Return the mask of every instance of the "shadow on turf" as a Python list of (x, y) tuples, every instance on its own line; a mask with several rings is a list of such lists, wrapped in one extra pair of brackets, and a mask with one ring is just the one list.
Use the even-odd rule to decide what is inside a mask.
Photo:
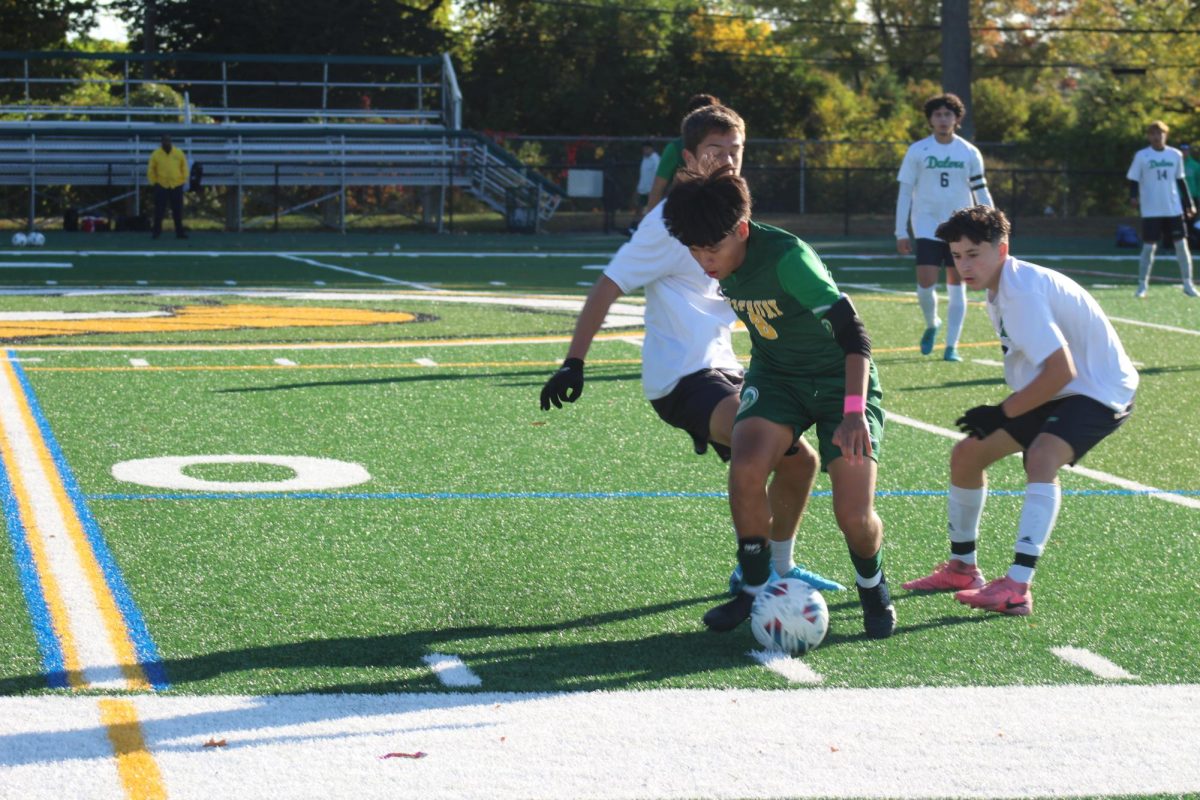
[[(497, 378), (530, 377), (530, 372), (508, 372), (504, 373), (487, 372), (475, 374), (439, 374), (396, 376), (382, 378), (309, 382), (223, 389), (215, 389), (213, 393), (246, 393), (279, 391), (312, 388), (364, 386), (421, 382), (440, 382), (466, 380), (486, 380), (491, 381)], [(627, 374), (588, 376), (588, 383), (608, 381), (622, 381), (638, 379), (640, 375), (636, 373)], [(548, 374), (531, 381), (509, 382), (498, 384), (505, 387), (542, 386)]]

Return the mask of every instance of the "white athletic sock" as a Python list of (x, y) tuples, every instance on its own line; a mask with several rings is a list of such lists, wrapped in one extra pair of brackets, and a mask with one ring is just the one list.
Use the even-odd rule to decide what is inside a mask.
[(978, 528), (987, 495), (987, 486), (976, 489), (968, 489), (951, 485), (949, 490), (948, 513), (948, 528), (951, 545), (951, 558), (967, 564), (976, 564), (976, 552), (975, 545), (978, 538)]
[(1042, 554), (1055, 523), (1061, 502), (1061, 492), (1058, 484), (1046, 483), (1028, 483), (1026, 489), (1025, 498), (1021, 514), (1013, 564), (1007, 574), (1010, 579), (1023, 583), (1031, 583), (1035, 571), (1037, 560)]
[(1139, 259), (1139, 275), (1138, 282), (1139, 288), (1146, 288), (1151, 272), (1156, 248), (1156, 244), (1144, 244)]
[(1191, 285), (1193, 276), (1193, 267), (1192, 260), (1188, 244), (1186, 238), (1178, 240), (1175, 244), (1176, 248), (1176, 256), (1180, 269), (1181, 276), (1184, 286)]
[(934, 327), (938, 325), (940, 321), (937, 316), (937, 308), (938, 300), (935, 286), (925, 287), (918, 286), (916, 291), (920, 308), (924, 315), (927, 328)]
[(789, 572), (795, 565), (793, 553), (794, 549), (795, 539), (794, 537), (784, 542), (771, 540), (770, 547), (772, 565), (776, 574), (782, 576)]
[(967, 306), (966, 286), (962, 284), (954, 285), (949, 283), (946, 288), (948, 297), (948, 310), (946, 336), (946, 348), (952, 348), (957, 346), (964, 323)]

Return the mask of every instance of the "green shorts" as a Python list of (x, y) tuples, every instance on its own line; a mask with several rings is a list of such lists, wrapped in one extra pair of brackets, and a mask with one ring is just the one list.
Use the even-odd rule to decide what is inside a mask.
[[(752, 417), (761, 417), (780, 424), (791, 426), (797, 437), (815, 424), (823, 472), (828, 470), (828, 464), (842, 455), (841, 448), (833, 444), (832, 436), (844, 418), (845, 378), (840, 376), (794, 377), (757, 373), (752, 370), (746, 376), (740, 395), (741, 400), (735, 422)], [(869, 374), (866, 415), (872, 447), (872, 459), (878, 462), (883, 438), (885, 415), (881, 402), (882, 392), (875, 365), (872, 361)]]

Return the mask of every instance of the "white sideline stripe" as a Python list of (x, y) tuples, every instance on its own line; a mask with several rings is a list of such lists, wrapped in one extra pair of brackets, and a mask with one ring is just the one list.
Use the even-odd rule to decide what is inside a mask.
[(374, 279), (385, 283), (409, 286), (413, 288), (428, 290), (432, 289), (428, 285), (402, 280), (341, 266), (333, 265), (294, 255), (281, 254), (283, 258), (311, 265), (317, 267)]
[(284, 358), (277, 358), (273, 360), (275, 364), (281, 366), (297, 366), (297, 362), (290, 359)]
[(881, 272), (904, 271), (908, 271), (908, 267), (881, 267), (859, 266), (842, 266), (836, 268), (840, 271), (849, 272)]
[(150, 366), (148, 360), (140, 358), (130, 358), (129, 361), (130, 365), (136, 368), (145, 368)]
[[(1088, 686), (1035, 686), (879, 689), (665, 690), (542, 694), (446, 691), (422, 694), (261, 696), (138, 696), (130, 697), (169, 796), (181, 798), (239, 797), (248, 800), (306, 797), (532, 800), (653, 798), (660, 800), (802, 797), (1044, 797), (1182, 794), (1200, 791), (1200, 761), (1194, 756), (1200, 730), (1200, 685), (1103, 684)], [(0, 753), (4, 754), (4, 793), (25, 800), (59, 800), (64, 797), (112, 797), (94, 774), (111, 775), (112, 751), (91, 696), (0, 696)], [(730, 747), (730, 731), (752, 731), (752, 746)], [(379, 760), (386, 753), (419, 751), (427, 758)], [(946, 726), (968, 709), (971, 725)], [(224, 748), (203, 748), (210, 738), (228, 741)]]
[(987, 359), (971, 359), (973, 363), (993, 367), (1004, 367), (1003, 362)]
[(1135, 680), (1139, 677), (1130, 673), (1106, 658), (1086, 649), (1068, 646), (1051, 648), (1051, 652), (1066, 662), (1082, 668), (1092, 673), (1098, 677), (1110, 680)]
[(790, 682), (800, 684), (820, 684), (824, 678), (802, 660), (777, 651), (763, 650), (749, 650), (747, 655), (759, 663), (767, 669), (780, 675)]
[(224, 285), (229, 286), (235, 286), (237, 285), (237, 281), (231, 280), (227, 280), (223, 281)]
[(1200, 335), (1200, 330), (1194, 330), (1173, 326), (1125, 318), (1115, 317), (1108, 318), (1113, 322), (1119, 322), (1132, 325), (1162, 330), (1175, 333), (1180, 333), (1190, 335)]
[(619, 341), (622, 341), (638, 347), (642, 347), (644, 343), (644, 336), (625, 336), (620, 338)]
[(597, 271), (601, 271), (607, 268), (607, 264), (589, 264), (581, 267), (582, 270)]
[(427, 367), (434, 367), (439, 366), (435, 360), (428, 358), (417, 358), (413, 360), (416, 364)]
[[(1148, 497), (1194, 509), (1200, 509), (1200, 500), (1168, 492), (1143, 484), (1106, 473), (1077, 465), (1064, 467), (1064, 469), (1097, 481), (1133, 491), (1147, 493)], [(887, 419), (913, 428), (957, 441), (963, 437), (962, 433), (920, 421), (892, 412), (888, 412)], [(1020, 457), (1019, 452), (1012, 457)]]
[(422, 657), (423, 662), (431, 668), (440, 682), (444, 685), (457, 688), (482, 686), (482, 681), (458, 656), (436, 653), (430, 653)]
[(40, 432), (27, 426), (22, 412), (25, 402), (15, 378), (6, 370), (0, 376), (0, 430), (7, 440), (14, 462), (9, 468), (20, 476), (29, 500), (31, 518), (22, 517), (27, 538), (38, 540), (47, 558), (49, 575), (40, 576), (43, 581), (53, 581), (61, 594), (66, 624), (73, 638), (84, 680), (89, 688), (120, 690), (131, 688), (123, 675), (117, 653), (109, 637), (99, 601), (87, 576), (87, 571), (75, 547), (66, 516), (67, 511), (58, 502), (53, 488), (60, 480), (51, 462), (43, 460)]
[(489, 285), (494, 286), (506, 286), (507, 282), (495, 280), (489, 281)]
[(43, 268), (56, 269), (68, 269), (73, 268), (73, 264), (66, 262), (10, 262), (4, 261), (0, 263), (0, 268), (9, 269), (39, 269)]
[[(508, 251), (475, 252), (453, 251), (227, 251), (203, 251), (101, 250), (97, 251), (55, 250), (38, 250), (39, 254), (49, 256), (103, 257), (108, 256), (137, 257), (157, 257), (166, 256), (175, 258), (188, 257), (268, 257), (272, 258), (296, 256), (327, 257), (360, 257), (383, 258), (399, 257), (412, 258), (416, 257), (493, 258), (610, 258), (617, 251), (603, 252)], [(29, 255), (28, 250), (0, 250), (0, 256), (18, 256)]]

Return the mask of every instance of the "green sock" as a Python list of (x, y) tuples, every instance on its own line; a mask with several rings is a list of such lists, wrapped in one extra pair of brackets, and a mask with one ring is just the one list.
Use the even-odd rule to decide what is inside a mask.
[(856, 578), (858, 585), (867, 588), (875, 587), (882, 578), (882, 547), (876, 553), (869, 557), (861, 557), (850, 550), (850, 556), (856, 572)]
[(771, 557), (765, 536), (743, 539), (739, 539), (737, 556), (738, 562), (742, 569), (744, 583), (748, 591), (753, 587), (760, 587), (768, 581), (770, 573)]

